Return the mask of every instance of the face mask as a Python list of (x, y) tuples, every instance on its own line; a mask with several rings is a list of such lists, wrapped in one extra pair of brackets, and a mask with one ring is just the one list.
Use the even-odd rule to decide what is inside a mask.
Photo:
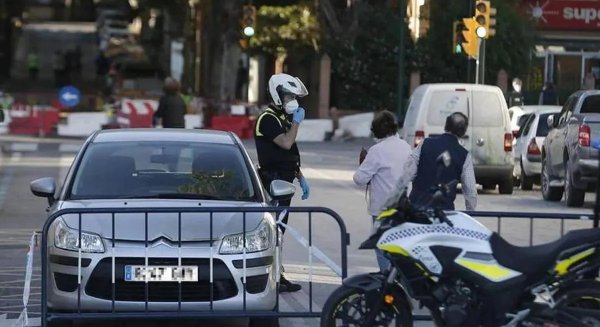
[(292, 114), (298, 109), (299, 105), (299, 104), (297, 100), (291, 100), (284, 105), (285, 112), (288, 114)]

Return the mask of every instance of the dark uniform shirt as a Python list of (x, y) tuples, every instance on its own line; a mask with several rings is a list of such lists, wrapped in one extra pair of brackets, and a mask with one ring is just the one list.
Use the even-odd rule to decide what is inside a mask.
[(165, 128), (185, 128), (185, 121), (186, 105), (181, 95), (177, 94), (172, 95), (166, 95), (160, 98), (158, 108), (154, 115), (154, 120), (162, 117), (162, 126)]
[(300, 157), (298, 148), (295, 142), (289, 150), (282, 148), (273, 141), (277, 136), (287, 133), (291, 127), (291, 123), (288, 116), (273, 108), (269, 107), (262, 113), (258, 116), (256, 124), (254, 137), (256, 145), (258, 159), (261, 170), (283, 172), (298, 172), (300, 165)]

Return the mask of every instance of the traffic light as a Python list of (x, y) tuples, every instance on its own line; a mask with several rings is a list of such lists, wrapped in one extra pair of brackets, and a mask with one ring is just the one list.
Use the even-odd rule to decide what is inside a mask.
[(463, 35), (463, 31), (465, 27), (462, 21), (457, 21), (453, 22), (453, 34), (452, 53), (455, 54), (459, 54), (463, 53), (462, 44), (465, 40)]
[(243, 8), (242, 29), (243, 33), (246, 37), (251, 37), (255, 34), (255, 29), (256, 7), (252, 5), (244, 5)]
[(497, 10), (491, 7), (491, 2), (486, 0), (477, 0), (475, 7), (475, 13), (474, 17), (478, 25), (484, 27), (486, 31), (486, 39), (490, 37), (495, 35), (495, 29), (496, 21), (495, 17)]
[(464, 29), (462, 32), (463, 40), (462, 44), (462, 48), (465, 54), (472, 58), (477, 58), (479, 54), (478, 42), (480, 42), (476, 33), (476, 30), (479, 25), (474, 18), (463, 18)]

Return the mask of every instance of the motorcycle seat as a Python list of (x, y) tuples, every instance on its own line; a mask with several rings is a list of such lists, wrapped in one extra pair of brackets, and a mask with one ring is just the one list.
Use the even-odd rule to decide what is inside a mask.
[(554, 266), (561, 252), (579, 246), (586, 244), (591, 244), (600, 242), (600, 229), (586, 229), (580, 230), (570, 231), (558, 240), (545, 244), (527, 247), (523, 247), (512, 245), (495, 232), (490, 238), (491, 248), (498, 263), (505, 267), (518, 271), (530, 277), (542, 275)]

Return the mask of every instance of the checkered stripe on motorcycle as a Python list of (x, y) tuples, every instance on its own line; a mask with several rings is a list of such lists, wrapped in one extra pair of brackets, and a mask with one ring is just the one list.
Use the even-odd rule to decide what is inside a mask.
[(384, 243), (388, 243), (399, 239), (408, 237), (426, 234), (436, 233), (440, 233), (461, 236), (474, 239), (485, 240), (489, 240), (489, 235), (479, 232), (471, 230), (459, 228), (454, 228), (447, 226), (433, 225), (435, 226), (422, 226), (399, 231), (397, 231), (389, 235), (385, 238)]

